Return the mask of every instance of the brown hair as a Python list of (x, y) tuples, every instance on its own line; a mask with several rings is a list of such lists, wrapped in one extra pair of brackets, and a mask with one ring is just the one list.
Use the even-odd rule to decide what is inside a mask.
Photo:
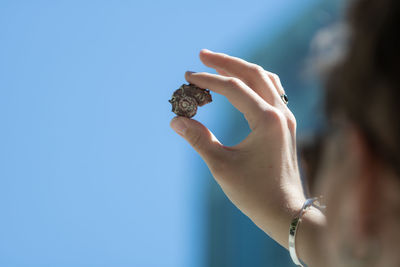
[(346, 54), (331, 70), (326, 83), (326, 102), (328, 118), (332, 119), (337, 113), (342, 113), (361, 130), (370, 145), (371, 149), (385, 162), (389, 164), (400, 173), (400, 105), (398, 101), (400, 97), (400, 40), (399, 32), (400, 24), (400, 0), (359, 0), (352, 5), (348, 12), (349, 37)]

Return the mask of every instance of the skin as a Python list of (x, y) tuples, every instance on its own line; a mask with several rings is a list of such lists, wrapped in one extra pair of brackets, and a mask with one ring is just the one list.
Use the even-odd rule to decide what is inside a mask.
[[(288, 248), (288, 231), (291, 220), (298, 214), (305, 199), (298, 168), (296, 149), (296, 121), (294, 116), (280, 98), (284, 91), (278, 76), (263, 69), (259, 66), (231, 56), (202, 49), (200, 53), (200, 60), (207, 66), (216, 70), (218, 74), (186, 72), (185, 77), (188, 82), (223, 95), (244, 115), (252, 132), (238, 145), (231, 147), (224, 146), (206, 127), (197, 121), (181, 117), (174, 118), (171, 122), (171, 127), (189, 143), (200, 155), (206, 163), (214, 177), (230, 200), (259, 227), (281, 245)], [(386, 235), (385, 240), (392, 236), (388, 229), (381, 233), (377, 231), (383, 222), (365, 214), (372, 214), (385, 204), (391, 203), (382, 218), (390, 217), (391, 210), (397, 207), (393, 198), (399, 195), (395, 193), (390, 199), (381, 192), (394, 177), (386, 168), (379, 165), (358, 130), (350, 125), (343, 128), (340, 135), (328, 138), (327, 147), (319, 176), (319, 191), (325, 194), (329, 211), (326, 216), (316, 209), (311, 209), (306, 212), (298, 230), (296, 241), (297, 252), (300, 258), (310, 266), (326, 266), (330, 263), (345, 267), (346, 262), (353, 262), (367, 253), (369, 248), (360, 248), (359, 244), (373, 243), (373, 247)], [(387, 224), (393, 228), (400, 222), (387, 218)], [(388, 252), (393, 244), (386, 240)], [(371, 194), (377, 197), (371, 202)], [(350, 248), (343, 252), (343, 247)]]
[(400, 258), (398, 251), (400, 236), (398, 229), (400, 222), (400, 183), (397, 175), (371, 151), (362, 132), (349, 122), (339, 126), (339, 131), (328, 138), (323, 163), (320, 171), (318, 185), (320, 192), (324, 195), (329, 206), (326, 213), (327, 224), (323, 235), (319, 236), (320, 243), (328, 253), (330, 266), (388, 266), (399, 266)]

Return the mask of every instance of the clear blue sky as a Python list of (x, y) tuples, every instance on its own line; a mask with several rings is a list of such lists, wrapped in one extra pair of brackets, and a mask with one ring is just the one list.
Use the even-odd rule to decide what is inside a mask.
[[(183, 75), (186, 70), (204, 70), (196, 56), (202, 47), (244, 56), (255, 42), (260, 29), (271, 29), (265, 36), (273, 36), (303, 8), (318, 0), (244, 1), (231, 0), (213, 1), (13, 1), (1, 0), (0, 5), (0, 266), (138, 266), (142, 267), (151, 266), (202, 266), (202, 235), (201, 215), (195, 211), (199, 182), (191, 180), (198, 158), (185, 142), (168, 127), (172, 115), (168, 101), (172, 92), (184, 82)], [(211, 117), (220, 110), (221, 97), (215, 96), (215, 100), (209, 107), (201, 108), (197, 118), (218, 132), (224, 123)]]

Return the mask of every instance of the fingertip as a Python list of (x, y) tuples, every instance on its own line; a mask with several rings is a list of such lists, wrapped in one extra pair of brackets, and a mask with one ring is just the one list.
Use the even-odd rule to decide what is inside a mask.
[(205, 49), (201, 49), (200, 54), (200, 55), (205, 54), (209, 54), (213, 52), (211, 50), (207, 49), (203, 48)]
[(212, 55), (213, 52), (207, 49), (202, 49), (199, 54), (200, 60), (203, 61), (208, 57), (206, 56)]
[(189, 81), (191, 76), (193, 76), (191, 75), (196, 72), (191, 71), (186, 71), (184, 76), (187, 81), (189, 82), (191, 81)]
[(186, 118), (179, 116), (177, 116), (173, 118), (170, 123), (170, 126), (174, 131), (182, 136), (184, 136), (186, 131), (188, 127), (186, 122), (185, 121)]

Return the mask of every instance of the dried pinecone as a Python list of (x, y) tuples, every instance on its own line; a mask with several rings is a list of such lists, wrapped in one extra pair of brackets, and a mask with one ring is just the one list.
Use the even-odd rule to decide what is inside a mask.
[(192, 84), (186, 85), (188, 84), (184, 84), (173, 93), (172, 97), (169, 101), (172, 105), (172, 111), (179, 116), (183, 116), (189, 118), (193, 117), (197, 111), (197, 106), (202, 106), (213, 101), (209, 90), (200, 88)]

